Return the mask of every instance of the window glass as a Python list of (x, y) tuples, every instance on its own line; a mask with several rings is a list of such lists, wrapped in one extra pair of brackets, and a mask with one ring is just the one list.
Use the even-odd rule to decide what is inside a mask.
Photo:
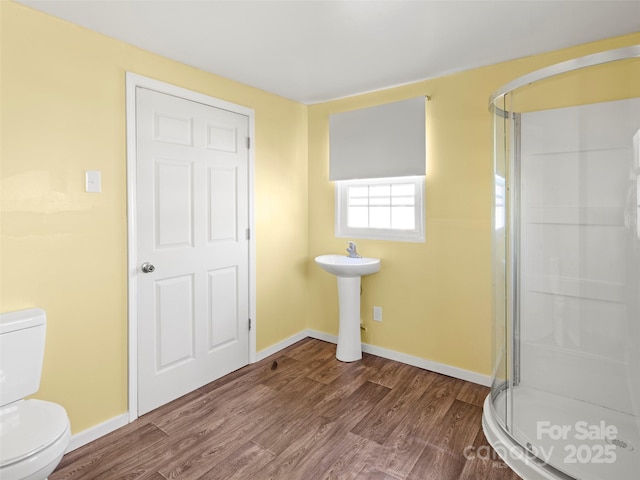
[(408, 241), (424, 241), (423, 198), (424, 177), (399, 177), (378, 179), (341, 181), (336, 183), (336, 235), (340, 237), (366, 238)]

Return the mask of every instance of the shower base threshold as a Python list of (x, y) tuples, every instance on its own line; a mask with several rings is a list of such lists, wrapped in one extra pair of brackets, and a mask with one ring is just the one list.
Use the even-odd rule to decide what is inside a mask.
[(582, 480), (637, 480), (640, 469), (640, 420), (634, 416), (573, 399), (522, 386), (513, 388), (513, 418), (511, 435), (505, 432), (495, 417), (495, 412), (506, 412), (506, 398), (504, 391), (499, 394), (494, 410), (491, 405), (490, 394), (485, 401), (483, 412), (483, 428), (488, 441), (504, 461), (525, 480), (563, 480), (572, 478)]

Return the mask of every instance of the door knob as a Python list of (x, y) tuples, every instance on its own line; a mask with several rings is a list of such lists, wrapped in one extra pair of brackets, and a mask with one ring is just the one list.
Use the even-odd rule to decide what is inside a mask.
[(143, 273), (150, 273), (154, 272), (155, 268), (156, 267), (152, 264), (148, 262), (146, 262), (141, 265), (141, 269)]

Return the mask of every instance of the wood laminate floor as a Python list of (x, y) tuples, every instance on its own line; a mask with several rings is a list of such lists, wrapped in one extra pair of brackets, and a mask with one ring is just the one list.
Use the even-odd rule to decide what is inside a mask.
[[(106, 480), (137, 479), (163, 480), (168, 479), (198, 480), (241, 479), (313, 480), (318, 479), (391, 480), (411, 479), (420, 480), (516, 480), (520, 478), (494, 455), (488, 455), (489, 448), (481, 427), (482, 402), (488, 393), (488, 388), (365, 353), (361, 362), (345, 363), (335, 360), (335, 345), (308, 338), (262, 361), (243, 368), (143, 416), (136, 421), (66, 455), (49, 480), (76, 479)], [(478, 456), (464, 455), (465, 450)]]

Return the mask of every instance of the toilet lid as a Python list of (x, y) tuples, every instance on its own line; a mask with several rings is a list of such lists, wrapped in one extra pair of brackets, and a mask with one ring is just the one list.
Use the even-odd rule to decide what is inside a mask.
[(40, 400), (31, 399), (18, 401), (0, 408), (0, 467), (13, 463), (32, 455), (52, 444), (64, 434), (69, 425), (69, 421), (65, 409), (57, 404)]

